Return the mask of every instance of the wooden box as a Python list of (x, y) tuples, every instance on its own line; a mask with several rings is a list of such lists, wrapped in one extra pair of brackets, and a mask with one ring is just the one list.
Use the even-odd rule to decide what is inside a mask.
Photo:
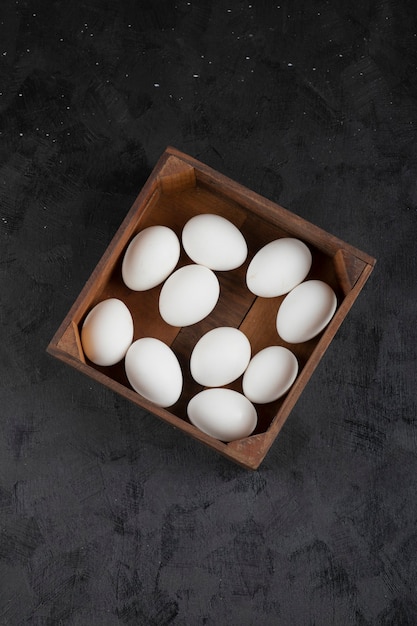
[[(244, 467), (254, 469), (259, 467), (320, 360), (376, 264), (374, 259), (287, 210), (240, 185), (198, 161), (170, 147), (164, 152), (98, 264), (48, 346), (48, 352), (206, 445)], [(299, 373), (296, 381), (285, 396), (272, 403), (256, 406), (259, 424), (251, 436), (229, 443), (223, 443), (201, 432), (189, 422), (186, 412), (187, 403), (193, 395), (202, 389), (192, 378), (189, 371), (190, 354), (198, 339), (207, 331), (217, 326), (233, 326), (242, 330), (250, 340), (253, 355), (268, 345), (286, 345), (277, 334), (275, 323), (277, 310), (284, 296), (269, 298), (256, 297), (246, 287), (245, 276), (248, 265), (254, 254), (267, 243), (282, 236), (290, 236), (303, 240), (312, 251), (313, 261), (308, 278), (322, 279), (332, 287), (338, 298), (337, 310), (329, 325), (316, 337), (305, 343), (288, 345), (299, 361)], [(171, 327), (161, 318), (158, 308), (160, 286), (144, 292), (130, 291), (121, 279), (121, 263), (128, 244), (137, 232), (150, 225), (165, 225), (171, 227), (179, 237), (186, 221), (197, 213), (214, 213), (226, 217), (240, 229), (248, 245), (249, 252), (246, 262), (236, 270), (216, 273), (220, 283), (221, 295), (212, 313), (200, 322), (184, 328)], [(80, 338), (80, 331), (86, 315), (96, 303), (110, 297), (116, 297), (125, 302), (133, 316), (135, 333), (134, 340), (146, 336), (156, 337), (167, 343), (179, 358), (184, 377), (183, 392), (178, 402), (168, 409), (161, 408), (143, 398), (130, 387), (125, 374), (123, 361), (111, 367), (100, 367), (88, 362), (83, 353)], [(183, 250), (177, 267), (191, 263)], [(241, 391), (241, 378), (228, 387)]]

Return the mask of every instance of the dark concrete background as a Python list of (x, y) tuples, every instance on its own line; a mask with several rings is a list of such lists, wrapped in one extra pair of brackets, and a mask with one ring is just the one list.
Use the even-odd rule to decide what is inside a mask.
[[(0, 11), (0, 393), (0, 625), (43, 625), (245, 626), (410, 625), (417, 624), (417, 456), (416, 388), (417, 26), (415, 0), (362, 2), (150, 0), (86, 1), (2, 0)], [(163, 150), (170, 143), (377, 258), (376, 268), (258, 472), (245, 471), (46, 354), (46, 347), (111, 239)]]

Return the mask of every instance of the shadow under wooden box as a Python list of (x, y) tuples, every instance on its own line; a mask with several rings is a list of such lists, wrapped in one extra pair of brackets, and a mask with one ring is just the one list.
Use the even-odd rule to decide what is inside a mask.
[[(268, 200), (176, 149), (167, 147), (95, 269), (47, 347), (50, 354), (82, 372), (245, 468), (258, 469), (338, 329), (358, 296), (375, 265), (375, 259), (280, 206)], [(200, 322), (183, 328), (170, 326), (161, 317), (158, 306), (161, 285), (144, 292), (131, 291), (123, 282), (121, 272), (123, 256), (131, 240), (138, 232), (151, 225), (164, 225), (173, 229), (180, 239), (183, 226), (193, 215), (211, 213), (225, 217), (241, 231), (248, 245), (248, 255), (245, 263), (236, 270), (216, 273), (220, 284), (220, 297), (213, 311)], [(210, 437), (191, 424), (187, 417), (187, 403), (202, 387), (191, 377), (189, 364), (192, 349), (203, 334), (217, 326), (233, 326), (244, 332), (250, 341), (253, 355), (269, 345), (281, 345), (289, 348), (296, 356), (299, 364), (298, 376), (289, 391), (275, 402), (255, 405), (258, 415), (258, 426), (249, 437), (226, 443)], [(80, 338), (83, 321), (90, 310), (99, 302), (111, 297), (121, 299), (130, 310), (134, 323), (134, 340), (144, 337), (156, 337), (171, 347), (180, 362), (184, 378), (183, 391), (177, 403), (169, 408), (162, 408), (145, 399), (132, 389), (125, 374), (124, 360), (113, 366), (100, 368), (85, 357)], [(278, 335), (275, 322), (279, 305), (285, 296), (270, 298), (257, 297), (247, 289), (245, 277), (248, 265), (256, 252), (269, 242), (282, 237), (292, 237), (302, 240), (312, 252), (312, 267), (306, 279), (320, 279), (329, 284), (337, 295), (337, 309), (331, 321), (319, 335), (304, 343), (286, 344)], [(192, 262), (182, 250), (177, 268)], [(242, 392), (242, 377), (227, 387)]]

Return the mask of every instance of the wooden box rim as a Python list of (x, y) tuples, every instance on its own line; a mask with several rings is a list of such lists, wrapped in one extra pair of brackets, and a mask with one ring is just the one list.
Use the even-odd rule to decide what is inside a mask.
[[(98, 381), (137, 405), (198, 440), (243, 467), (254, 470), (259, 467), (307, 383), (337, 331), (372, 272), (376, 262), (374, 258), (279, 205), (263, 197), (183, 152), (169, 146), (161, 156), (98, 263), (48, 345), (47, 352), (51, 355)], [(156, 192), (171, 193), (197, 183), (210, 187), (214, 192), (225, 196), (260, 218), (286, 230), (290, 224), (291, 236), (298, 237), (306, 242), (319, 247), (323, 252), (333, 258), (345, 296), (330, 323), (319, 339), (306, 365), (284, 400), (279, 413), (265, 432), (226, 444), (204, 434), (188, 422), (173, 414), (169, 410), (158, 407), (124, 385), (90, 366), (83, 357), (77, 326), (88, 301), (92, 287), (107, 276), (115, 260), (133, 232), (133, 225), (138, 212), (145, 211)], [(353, 261), (353, 270), (349, 272), (349, 264)]]

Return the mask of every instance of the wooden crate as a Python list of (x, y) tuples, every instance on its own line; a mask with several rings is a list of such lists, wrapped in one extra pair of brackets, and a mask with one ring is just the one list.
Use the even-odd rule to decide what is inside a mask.
[[(141, 407), (246, 468), (257, 469), (267, 453), (335, 334), (363, 287), (374, 267), (375, 259), (283, 208), (224, 176), (189, 156), (169, 147), (163, 154), (95, 269), (46, 349), (50, 354), (105, 385)], [(236, 270), (216, 273), (220, 283), (220, 298), (212, 313), (200, 322), (183, 328), (173, 327), (164, 322), (159, 313), (158, 302), (161, 285), (145, 292), (133, 292), (125, 286), (121, 277), (121, 263), (128, 244), (137, 232), (151, 225), (165, 225), (173, 229), (180, 238), (183, 226), (192, 216), (201, 213), (214, 213), (227, 218), (240, 229), (246, 240), (249, 252), (246, 262)], [(233, 326), (243, 331), (250, 341), (253, 355), (268, 345), (285, 345), (296, 355), (299, 363), (299, 374), (294, 384), (286, 395), (274, 402), (257, 406), (258, 424), (252, 436), (228, 443), (223, 443), (201, 432), (189, 422), (186, 412), (187, 403), (193, 395), (202, 389), (192, 378), (189, 371), (189, 358), (194, 345), (205, 332), (217, 326)], [(88, 361), (84, 356), (80, 339), (80, 331), (86, 315), (95, 304), (109, 297), (120, 298), (130, 309), (134, 322), (134, 340), (147, 336), (156, 337), (167, 343), (177, 355), (183, 371), (184, 381), (183, 392), (177, 403), (168, 409), (160, 408), (139, 395), (130, 387), (124, 369), (124, 361), (110, 367), (100, 367)], [(257, 297), (247, 289), (245, 279), (247, 267), (256, 252), (267, 243), (282, 236), (290, 236), (303, 240), (312, 251), (313, 263), (307, 279), (316, 278), (327, 282), (335, 291), (338, 302), (336, 313), (324, 331), (308, 342), (288, 345), (279, 338), (275, 324), (276, 313), (284, 296), (269, 298)], [(177, 268), (191, 262), (183, 250)], [(227, 387), (241, 391), (241, 378)]]

